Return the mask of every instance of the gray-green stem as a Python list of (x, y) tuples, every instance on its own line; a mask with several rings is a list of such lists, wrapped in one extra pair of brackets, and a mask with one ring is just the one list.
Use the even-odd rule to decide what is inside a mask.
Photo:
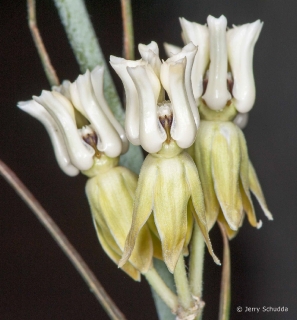
[(196, 297), (199, 305), (200, 305), (200, 309), (196, 318), (196, 320), (202, 320), (202, 315), (204, 304), (202, 300), (203, 286), (203, 276), (204, 264), (205, 244), (203, 236), (199, 226), (195, 223), (194, 225), (191, 243), (190, 253), (189, 272), (189, 281), (192, 294)]
[(194, 307), (194, 301), (192, 297), (186, 272), (186, 269), (183, 256), (182, 253), (179, 258), (176, 266), (174, 272), (174, 278), (176, 286), (179, 302), (182, 309), (186, 311), (189, 310)]
[(178, 299), (177, 297), (168, 287), (162, 279), (156, 270), (156, 269), (152, 268), (145, 274), (144, 275), (148, 282), (154, 290), (158, 295), (165, 303), (171, 310), (172, 313), (176, 313), (178, 308)]
[(229, 320), (230, 318), (230, 314), (231, 292), (231, 266), (230, 255), (229, 240), (225, 231), (224, 226), (220, 223), (218, 223), (222, 234), (223, 240), (223, 253), (222, 274), (221, 283), (220, 302), (219, 315), (218, 319), (221, 320)]

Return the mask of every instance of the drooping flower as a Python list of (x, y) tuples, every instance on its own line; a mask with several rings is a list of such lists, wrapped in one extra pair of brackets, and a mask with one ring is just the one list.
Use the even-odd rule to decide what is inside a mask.
[[(124, 59), (114, 57), (110, 59), (111, 64), (123, 82), (126, 94), (126, 130), (128, 139), (135, 144), (140, 144), (149, 154), (144, 161), (137, 186), (133, 212), (132, 225), (126, 241), (123, 257), (119, 265), (124, 265), (129, 258), (133, 251), (138, 237), (143, 227), (148, 220), (153, 232), (161, 241), (163, 258), (169, 270), (173, 273), (177, 261), (182, 252), (186, 252), (193, 224), (193, 215), (201, 230), (208, 248), (215, 261), (219, 262), (212, 249), (208, 234), (202, 190), (197, 169), (190, 156), (182, 150), (192, 145), (195, 139), (199, 122), (199, 116), (191, 86), (191, 71), (197, 49), (191, 42), (177, 54), (161, 63), (158, 53), (157, 43), (152, 42), (148, 46), (138, 45), (142, 60), (136, 61), (128, 61)], [(188, 203), (192, 202), (194, 209), (190, 214), (189, 220)], [(165, 101), (165, 90), (170, 99)]]
[[(34, 100), (18, 103), (19, 107), (42, 122), (50, 135), (58, 162), (62, 170), (70, 176), (76, 175), (80, 171), (89, 177), (86, 187), (86, 192), (90, 206), (93, 220), (99, 241), (107, 255), (118, 265), (123, 252), (125, 240), (129, 231), (132, 219), (134, 195), (137, 183), (137, 176), (128, 169), (118, 166), (119, 155), (126, 152), (128, 148), (128, 142), (123, 129), (114, 117), (105, 100), (103, 92), (103, 68), (97, 67), (91, 72), (87, 71), (84, 75), (80, 75), (75, 82), (64, 81), (60, 87), (53, 87), (53, 91), (43, 91), (40, 97), (33, 97)], [(134, 251), (129, 260), (122, 269), (135, 280), (140, 280), (140, 273), (146, 273), (152, 264), (153, 246), (150, 232), (147, 226), (144, 226), (137, 240)]]
[(41, 97), (34, 96), (32, 100), (18, 103), (19, 108), (41, 121), (50, 135), (58, 163), (63, 171), (70, 176), (78, 175), (79, 170), (88, 170), (93, 164), (94, 157), (101, 152), (110, 157), (116, 157), (127, 151), (128, 146), (128, 142), (123, 129), (112, 114), (105, 100), (103, 93), (103, 73), (104, 71), (102, 67), (97, 67), (91, 72), (87, 71), (84, 75), (80, 75), (74, 83), (65, 80), (60, 87), (53, 87), (53, 91), (42, 91)]
[(261, 221), (257, 222), (251, 197), (250, 192), (254, 193), (268, 219), (272, 220), (272, 216), (268, 209), (259, 183), (255, 172), (249, 160), (245, 138), (240, 128), (231, 122), (239, 113), (240, 117), (234, 121), (240, 125), (240, 118), (245, 120), (248, 112), (253, 106), (255, 99), (255, 88), (252, 64), (254, 47), (257, 40), (263, 24), (259, 20), (253, 23), (235, 27), (226, 31), (227, 21), (225, 17), (216, 18), (209, 16), (207, 20), (208, 26), (204, 26), (181, 19), (181, 24), (183, 31), (183, 38), (186, 43), (190, 41), (202, 49), (195, 62), (198, 67), (192, 69), (192, 84), (195, 97), (200, 113), (201, 121), (196, 140), (191, 152), (199, 171), (205, 198), (206, 214), (209, 228), (211, 228), (217, 219), (223, 222), (230, 238), (234, 236), (243, 222), (244, 212), (246, 212), (251, 225), (260, 228)]

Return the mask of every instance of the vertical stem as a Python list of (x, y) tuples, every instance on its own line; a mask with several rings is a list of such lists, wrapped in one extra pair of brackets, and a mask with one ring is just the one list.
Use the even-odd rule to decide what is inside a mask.
[(58, 86), (59, 84), (59, 80), (56, 74), (55, 70), (52, 65), (49, 57), (40, 34), (37, 26), (36, 13), (36, 7), (35, 0), (27, 0), (28, 20), (29, 28), (31, 32), (32, 37), (36, 47), (42, 63), (45, 72), (48, 80), (51, 86), (55, 86), (54, 85)]
[[(167, 267), (164, 262), (158, 259), (154, 258), (153, 261), (154, 267), (159, 275), (165, 283), (168, 288), (173, 292), (176, 293), (173, 275), (169, 272)], [(153, 297), (157, 311), (158, 316), (159, 320), (175, 320), (176, 318), (170, 309), (163, 301), (152, 287), (151, 288)]]
[(122, 13), (123, 29), (123, 35), (124, 51), (124, 55), (125, 59), (130, 60), (134, 60), (134, 38), (133, 21), (132, 14), (131, 1), (129, 0), (121, 0)]
[(202, 298), (203, 284), (204, 257), (205, 249), (205, 244), (203, 236), (197, 223), (194, 223), (194, 228), (192, 236), (191, 245), (191, 249), (189, 269), (189, 279), (190, 287), (194, 296), (200, 299)]
[(185, 265), (183, 255), (181, 254), (178, 260), (176, 267), (174, 271), (174, 277), (178, 296), (180, 304), (184, 310), (188, 310), (194, 306), (194, 302), (191, 293), (187, 277)]
[(154, 268), (152, 268), (144, 275), (149, 283), (162, 300), (164, 301), (167, 306), (171, 309), (172, 313), (176, 313), (178, 306), (178, 299), (177, 297), (168, 287)]
[(8, 166), (6, 166), (0, 159), (0, 173), (13, 188), (29, 207), (42, 224), (57, 243), (65, 254), (69, 259), (87, 284), (95, 296), (112, 320), (124, 320), (126, 319), (108, 295), (99, 281), (73, 246), (50, 216), (38, 202), (33, 195)]
[(218, 223), (222, 234), (223, 240), (223, 258), (222, 271), (221, 288), (220, 297), (219, 320), (229, 320), (230, 314), (231, 292), (231, 267), (230, 254), (229, 241), (223, 225), (219, 222)]

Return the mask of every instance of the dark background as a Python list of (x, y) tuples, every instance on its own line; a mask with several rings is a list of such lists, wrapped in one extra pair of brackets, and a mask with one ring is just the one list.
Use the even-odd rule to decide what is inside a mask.
[[(148, 43), (152, 40), (182, 45), (178, 17), (182, 16), (191, 21), (205, 23), (208, 13), (215, 16), (226, 15), (229, 25), (246, 23), (260, 19), (264, 21), (264, 27), (255, 49), (254, 66), (257, 91), (257, 99), (245, 132), (251, 158), (257, 171), (269, 206), (276, 220), (268, 222), (257, 204), (257, 215), (264, 223), (261, 230), (254, 229), (245, 222), (237, 237), (231, 243), (232, 265), (232, 302), (231, 319), (297, 319), (297, 260), (296, 256), (297, 196), (296, 164), (297, 160), (296, 134), (297, 104), (297, 34), (296, 1), (258, 0), (154, 0), (150, 1), (133, 1), (136, 43)], [(149, 289), (144, 279), (140, 284), (132, 281), (109, 260), (99, 246), (93, 227), (87, 202), (84, 193), (85, 177), (81, 175), (74, 178), (66, 176), (57, 165), (48, 136), (40, 123), (15, 107), (17, 101), (30, 99), (32, 95), (39, 95), (42, 89), (50, 89), (27, 26), (25, 1), (2, 0), (0, 14), (0, 40), (1, 106), (0, 123), (1, 133), (0, 158), (8, 164), (25, 183), (56, 221), (96, 274), (128, 319), (157, 319)], [(68, 260), (31, 212), (4, 180), (0, 177), (0, 247), (0, 319), (10, 320), (61, 319), (108, 319), (106, 314)], [(79, 70), (51, 0), (37, 1), (37, 16), (44, 41), (60, 79), (76, 80)], [(122, 38), (120, 1), (87, 1), (87, 5), (106, 58), (111, 54), (122, 56)], [(217, 319), (220, 279), (220, 268), (215, 265), (207, 253), (205, 268), (205, 320)], [(246, 307), (283, 306), (290, 308), (288, 313), (262, 313), (258, 314), (236, 313), (236, 306)], [(216, 252), (221, 256), (221, 240), (219, 230), (214, 227), (211, 236)], [(118, 91), (122, 94), (122, 88), (117, 78)], [(160, 55), (165, 58), (163, 50)]]

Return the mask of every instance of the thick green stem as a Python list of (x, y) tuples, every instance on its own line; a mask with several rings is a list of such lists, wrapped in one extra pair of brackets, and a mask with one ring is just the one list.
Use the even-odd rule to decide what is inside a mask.
[(191, 243), (191, 249), (189, 269), (189, 281), (192, 294), (196, 297), (200, 299), (202, 298), (203, 284), (204, 257), (205, 249), (205, 244), (203, 236), (198, 225), (195, 222)]
[(183, 255), (181, 254), (177, 263), (174, 273), (174, 278), (176, 286), (179, 302), (181, 306), (185, 311), (190, 309), (194, 307), (194, 300), (193, 300), (188, 281)]
[(222, 269), (221, 288), (220, 297), (219, 320), (229, 320), (230, 316), (231, 291), (231, 267), (230, 254), (229, 241), (225, 231), (224, 226), (220, 223), (219, 222), (219, 227), (220, 227), (223, 239), (223, 260)]
[(146, 278), (149, 284), (151, 285), (154, 290), (170, 309), (171, 309), (172, 313), (176, 313), (178, 306), (178, 299), (176, 295), (171, 291), (154, 268), (152, 268), (145, 274), (144, 275)]

